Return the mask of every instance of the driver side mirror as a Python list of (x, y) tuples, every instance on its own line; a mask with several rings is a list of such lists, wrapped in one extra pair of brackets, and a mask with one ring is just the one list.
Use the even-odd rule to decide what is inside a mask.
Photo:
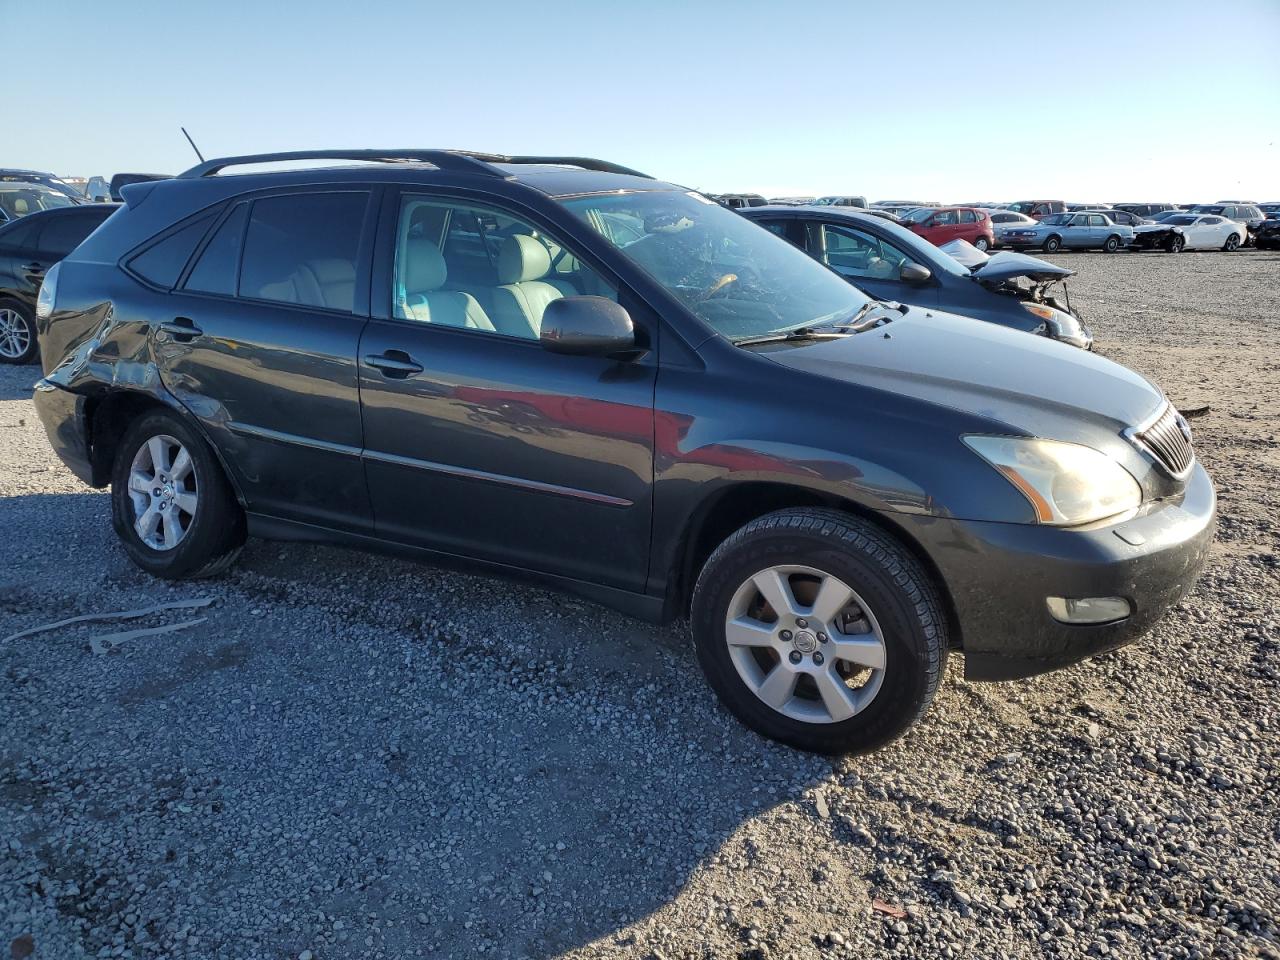
[(899, 277), (902, 281), (913, 284), (922, 284), (928, 282), (932, 276), (931, 270), (923, 265), (910, 261), (906, 261), (901, 264), (899, 271)]
[(627, 311), (613, 300), (598, 296), (572, 296), (553, 300), (545, 309), (541, 324), (539, 340), (544, 349), (558, 354), (604, 356), (634, 350), (636, 345), (634, 325)]

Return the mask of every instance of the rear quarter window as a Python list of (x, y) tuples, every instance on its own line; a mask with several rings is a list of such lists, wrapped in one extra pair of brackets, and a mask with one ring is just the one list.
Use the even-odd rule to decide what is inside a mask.
[(185, 289), (191, 291), (234, 296), (237, 289), (237, 279), (249, 204), (241, 201), (231, 212), (216, 230), (201, 253), (185, 284)]
[(182, 271), (212, 223), (215, 213), (207, 213), (168, 233), (129, 260), (127, 266), (130, 271), (153, 285), (171, 290), (177, 283)]

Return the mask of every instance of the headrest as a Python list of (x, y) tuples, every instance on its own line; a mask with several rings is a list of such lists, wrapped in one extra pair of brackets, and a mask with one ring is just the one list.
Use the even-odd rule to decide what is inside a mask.
[(541, 279), (548, 273), (551, 267), (550, 255), (547, 249), (540, 241), (529, 235), (513, 235), (504, 240), (499, 253), (497, 267), (499, 284), (509, 284)]
[(327, 258), (308, 261), (307, 264), (311, 269), (319, 283), (324, 284), (352, 283), (355, 279), (355, 268), (353, 263), (349, 260), (337, 258)]
[(407, 241), (404, 271), (404, 283), (406, 291), (413, 293), (433, 292), (443, 286), (447, 276), (446, 262), (439, 248), (427, 238), (411, 238)]

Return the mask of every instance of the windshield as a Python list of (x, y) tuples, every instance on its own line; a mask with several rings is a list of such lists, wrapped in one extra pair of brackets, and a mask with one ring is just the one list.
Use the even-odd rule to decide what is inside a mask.
[(1165, 219), (1163, 222), (1173, 225), (1189, 225), (1196, 222), (1197, 217), (1185, 215), (1176, 215)]
[(692, 193), (657, 191), (577, 197), (561, 201), (570, 211), (590, 225), (718, 333), (734, 341), (845, 320), (870, 301), (864, 294), (785, 240), (740, 215)]
[(1054, 225), (1063, 225), (1069, 222), (1073, 214), (1065, 213), (1060, 213), (1044, 217), (1040, 222), (1041, 224)]
[(75, 205), (72, 200), (59, 192), (31, 183), (0, 183), (0, 208), (11, 220), (38, 211)]
[(914, 209), (902, 215), (904, 221), (920, 223), (926, 219), (934, 212), (934, 208), (923, 207)]

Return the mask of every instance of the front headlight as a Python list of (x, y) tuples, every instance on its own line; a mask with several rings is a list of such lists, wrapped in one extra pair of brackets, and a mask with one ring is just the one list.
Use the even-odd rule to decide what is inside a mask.
[(1118, 463), (1098, 450), (1078, 444), (1043, 439), (969, 435), (962, 438), (967, 445), (1017, 487), (1030, 502), (1039, 523), (1060, 526), (1080, 525), (1135, 510), (1142, 502), (1141, 488), (1135, 478)]
[(1045, 321), (1048, 333), (1052, 338), (1087, 350), (1091, 339), (1085, 332), (1079, 320), (1074, 315), (1041, 303), (1023, 302), (1022, 308)]

